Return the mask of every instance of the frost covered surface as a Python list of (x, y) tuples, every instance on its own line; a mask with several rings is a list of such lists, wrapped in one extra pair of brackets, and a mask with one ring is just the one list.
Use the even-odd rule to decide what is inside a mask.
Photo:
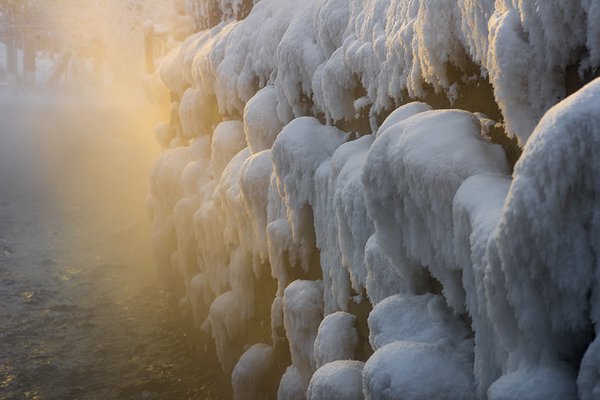
[[(183, 58), (189, 60), (192, 70), (188, 75), (188, 84), (216, 96), (221, 112), (242, 114), (246, 103), (257, 89), (255, 81), (262, 87), (271, 79), (278, 101), (278, 117), (285, 122), (295, 116), (320, 113), (333, 120), (349, 120), (365, 108), (374, 127), (379, 114), (410, 98), (424, 97), (430, 90), (443, 94), (453, 101), (475, 77), (489, 78), (495, 98), (505, 119), (508, 132), (517, 136), (523, 145), (543, 113), (566, 94), (564, 79), (568, 67), (593, 68), (600, 66), (600, 49), (598, 29), (594, 23), (599, 11), (595, 2), (533, 1), (516, 1), (466, 0), (445, 4), (424, 0), (363, 0), (359, 1), (313, 0), (300, 2), (289, 0), (262, 0), (256, 3), (243, 21), (232, 21), (232, 16), (239, 15), (241, 8), (249, 9), (251, 1), (213, 1), (189, 0), (188, 8), (197, 18), (208, 19), (210, 8), (225, 22), (199, 34), (203, 39), (182, 48)], [(185, 75), (171, 67), (171, 75)], [(452, 68), (465, 71), (457, 74)]]
[(403, 341), (397, 341), (383, 347), (374, 353), (365, 365), (363, 373), (364, 394), (367, 399), (375, 399), (384, 398), (388, 395), (392, 398), (397, 394), (405, 398), (417, 400), (434, 399), (475, 399), (472, 371), (472, 361), (468, 353), (442, 344), (438, 344)]
[(241, 356), (232, 373), (232, 386), (235, 399), (267, 399), (277, 387), (272, 387), (275, 382), (274, 375), (277, 375), (277, 369), (273, 349), (271, 346), (259, 343), (252, 346)]
[(333, 400), (360, 400), (364, 398), (362, 388), (362, 371), (364, 363), (359, 361), (343, 360), (328, 363), (318, 369), (311, 379), (306, 398), (310, 400), (326, 399)]
[(364, 377), (364, 390), (367, 398), (379, 398), (386, 393), (401, 394), (411, 399), (428, 399), (432, 398), (451, 399), (465, 399), (474, 398), (473, 356), (472, 341), (469, 337), (469, 332), (465, 324), (452, 313), (440, 295), (425, 294), (420, 296), (402, 295), (392, 296), (378, 303), (369, 316), (370, 340), (372, 346), (376, 351), (366, 363)]
[(293, 366), (296, 370), (303, 388), (307, 387), (313, 372), (316, 368), (316, 363), (313, 352), (314, 345), (322, 315), (323, 306), (322, 301), (322, 283), (318, 281), (308, 281), (296, 280), (285, 289), (283, 300), (284, 326), (290, 342), (290, 348)]
[(369, 316), (370, 341), (372, 348), (376, 350), (388, 344), (396, 341), (427, 342), (435, 343), (441, 341), (459, 344), (467, 339), (469, 333), (463, 322), (455, 317), (445, 303), (442, 296), (430, 294), (426, 294), (418, 296), (394, 295), (377, 304)]
[(487, 252), (488, 243), (501, 217), (504, 203), (511, 181), (508, 176), (495, 174), (481, 174), (469, 177), (461, 185), (457, 192), (453, 202), (454, 241), (457, 260), (463, 271), (462, 280), (466, 295), (466, 308), (472, 319), (472, 326), (475, 338), (475, 352), (474, 369), (479, 372), (476, 376), (480, 396), (484, 396), (485, 390), (501, 372), (500, 364), (506, 355), (499, 355), (497, 338), (494, 334), (490, 312), (487, 306), (490, 297), (485, 287), (486, 274), (487, 263)]
[[(597, 201), (600, 186), (598, 158), (594, 155), (600, 143), (600, 115), (597, 110), (600, 99), (600, 81), (596, 80), (549, 111), (536, 128), (516, 168), (502, 220), (490, 243), (488, 259), (496, 280), (490, 286), (495, 296), (504, 296), (506, 301), (492, 303), (492, 316), (502, 313), (504, 320), (492, 318), (508, 357), (507, 367), (510, 371), (522, 369), (524, 363), (543, 369), (550, 361), (558, 363), (566, 359), (577, 359), (593, 338), (593, 326), (598, 320), (597, 256), (600, 230)], [(578, 365), (571, 365), (573, 372), (561, 366), (562, 379), (568, 382)], [(581, 378), (580, 393), (589, 395), (593, 389)], [(584, 376), (598, 366), (584, 362), (580, 373)], [(526, 248), (516, 249), (517, 243), (528, 243)], [(518, 267), (527, 264), (527, 269)]]
[(256, 153), (271, 148), (277, 136), (283, 127), (283, 123), (279, 119), (275, 117), (277, 110), (277, 98), (273, 86), (267, 86), (257, 92), (246, 105), (244, 111), (244, 129), (248, 145), (253, 153)]
[(321, 322), (319, 327), (317, 336), (314, 343), (314, 358), (318, 369), (328, 363), (339, 360), (353, 360), (355, 352), (358, 342), (358, 334), (355, 327), (356, 316), (343, 312), (336, 312), (326, 316)]
[(281, 381), (279, 388), (277, 392), (277, 398), (279, 399), (302, 400), (306, 398), (306, 386), (304, 385), (296, 367), (290, 366), (282, 376)]
[(576, 389), (574, 372), (563, 366), (544, 365), (537, 368), (529, 368), (525, 367), (518, 371), (506, 375), (496, 381), (488, 390), (488, 399), (493, 400), (524, 399), (544, 399), (555, 400), (576, 398)]
[[(594, 2), (465, 0), (442, 3), (424, 0), (309, 0), (213, 1), (189, 0), (187, 9), (209, 28), (192, 35), (164, 59), (160, 74), (173, 95), (171, 122), (156, 129), (164, 151), (153, 171), (148, 205), (154, 220), (154, 239), (159, 265), (207, 340), (213, 339), (222, 368), (231, 373), (235, 398), (388, 398), (427, 399), (595, 398), (600, 384), (600, 365), (597, 342), (599, 225), (600, 81), (594, 81), (556, 105), (574, 87), (564, 84), (578, 68), (582, 78), (600, 64), (600, 38), (593, 19), (600, 11)], [(488, 138), (494, 123), (478, 110), (433, 110), (441, 97), (459, 104), (466, 92), (488, 84), (509, 135), (516, 135), (523, 153), (512, 174), (502, 147)], [(210, 24), (211, 10), (217, 10), (217, 21)]]
[[(464, 307), (464, 292), (461, 282), (461, 272), (456, 263), (453, 244), (452, 201), (462, 181), (470, 176), (482, 173), (502, 173), (507, 171), (505, 157), (501, 148), (486, 141), (481, 137), (479, 120), (472, 114), (455, 110), (422, 112), (395, 124), (378, 135), (370, 151), (363, 173), (366, 203), (374, 220), (379, 245), (398, 267), (408, 285), (407, 290), (413, 293), (423, 291), (426, 284), (423, 271), (416, 266), (425, 265), (441, 283), (448, 303), (458, 312), (462, 312)], [(395, 203), (391, 210), (391, 202)]]

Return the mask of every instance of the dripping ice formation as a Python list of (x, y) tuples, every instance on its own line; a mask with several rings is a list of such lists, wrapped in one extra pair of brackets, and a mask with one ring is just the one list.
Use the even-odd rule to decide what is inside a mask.
[(152, 172), (148, 208), (153, 219), (154, 245), (161, 274), (207, 342), (213, 343), (223, 370), (231, 374), (234, 397), (294, 399), (595, 399), (600, 387), (600, 353), (596, 331), (600, 316), (600, 79), (594, 79), (600, 66), (600, 4), (594, 1), (406, 0), (186, 0), (186, 9), (196, 22), (199, 31), (171, 48), (157, 72), (172, 95), (171, 120), (156, 129), (163, 151)]

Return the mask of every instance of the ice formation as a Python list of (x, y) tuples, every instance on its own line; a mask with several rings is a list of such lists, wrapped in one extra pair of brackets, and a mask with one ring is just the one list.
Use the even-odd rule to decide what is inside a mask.
[(369, 317), (370, 343), (373, 349), (377, 350), (390, 343), (401, 341), (432, 343), (441, 341), (458, 345), (468, 339), (469, 332), (463, 321), (454, 316), (441, 296), (429, 293), (422, 295), (396, 295), (388, 297), (374, 308)]
[(241, 356), (232, 373), (232, 380), (233, 394), (236, 399), (246, 399), (250, 400), (259, 399), (268, 399), (277, 388), (276, 381), (273, 377), (277, 375), (277, 367), (274, 354), (272, 347), (266, 344), (259, 343), (252, 346)]
[(328, 400), (363, 400), (362, 379), (363, 362), (351, 360), (341, 360), (327, 363), (318, 369), (312, 376), (306, 397), (309, 400), (327, 399)]
[(336, 312), (326, 316), (321, 322), (318, 331), (314, 344), (314, 357), (317, 369), (328, 363), (339, 360), (352, 360), (354, 356), (359, 339), (355, 326), (356, 317), (351, 314), (343, 312)]
[(418, 400), (435, 399), (447, 400), (462, 399), (475, 399), (472, 369), (472, 361), (468, 352), (437, 343), (402, 341), (395, 341), (377, 350), (365, 364), (363, 372), (363, 389), (366, 399), (403, 398)]
[[(600, 191), (600, 79), (592, 80), (600, 65), (599, 7), (595, 1), (391, 0), (186, 0), (186, 8), (200, 28), (166, 56), (158, 73), (172, 94), (171, 120), (155, 130), (163, 151), (153, 170), (148, 204), (154, 223), (154, 241), (162, 278), (167, 280), (208, 340), (212, 337), (223, 370), (231, 373), (235, 398), (324, 399), (350, 398), (463, 399), (594, 399), (600, 386), (600, 363), (596, 325), (600, 320), (599, 295)], [(505, 152), (523, 151), (513, 171)]]

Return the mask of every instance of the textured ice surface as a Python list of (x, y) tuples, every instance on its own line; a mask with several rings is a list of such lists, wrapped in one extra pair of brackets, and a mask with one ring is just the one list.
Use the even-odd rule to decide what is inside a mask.
[(472, 175), (483, 173), (501, 173), (507, 171), (505, 157), (501, 148), (486, 141), (481, 135), (479, 122), (471, 113), (444, 110), (421, 112), (392, 126), (378, 135), (370, 150), (363, 172), (367, 206), (374, 220), (378, 242), (382, 249), (399, 268), (407, 283), (407, 289), (411, 292), (423, 291), (423, 271), (416, 271), (416, 265), (426, 265), (433, 276), (441, 282), (444, 294), (450, 306), (460, 313), (464, 310), (464, 292), (461, 281), (461, 272), (456, 263), (453, 244), (452, 201), (462, 181)]
[[(476, 77), (489, 78), (495, 99), (503, 114), (509, 132), (516, 135), (523, 146), (543, 113), (566, 94), (564, 76), (579, 57), (582, 67), (598, 67), (600, 49), (599, 30), (594, 23), (599, 8), (594, 1), (569, 2), (564, 0), (523, 1), (464, 0), (443, 4), (426, 0), (375, 0), (353, 1), (327, 0), (296, 1), (288, 0), (260, 0), (242, 22), (230, 21), (241, 1), (225, 2), (213, 5), (225, 22), (189, 38), (181, 48), (182, 55), (170, 54), (161, 73), (170, 88), (181, 93), (188, 84), (215, 96), (221, 113), (243, 113), (245, 103), (254, 95), (256, 82), (263, 87), (271, 77), (278, 100), (278, 117), (286, 123), (295, 116), (322, 113), (331, 120), (350, 120), (365, 107), (375, 130), (377, 116), (405, 99), (425, 96), (429, 88), (453, 100)], [(197, 5), (191, 8), (198, 18), (208, 18), (209, 2), (187, 0)], [(193, 73), (183, 71), (176, 65), (183, 62)], [(464, 72), (454, 73), (453, 68)]]
[(307, 281), (295, 280), (284, 290), (283, 303), (284, 325), (290, 344), (292, 363), (305, 391), (308, 386), (311, 377), (316, 368), (316, 363), (314, 357), (314, 345), (320, 323), (323, 317), (322, 285), (321, 281)]
[(467, 339), (469, 333), (463, 322), (454, 315), (444, 303), (444, 299), (440, 295), (426, 294), (420, 296), (402, 295), (392, 296), (378, 303), (369, 316), (370, 341), (372, 348), (376, 350), (390, 343), (397, 341), (407, 341), (414, 342), (435, 343), (440, 341), (458, 344)]
[(446, 400), (465, 399), (475, 399), (472, 369), (472, 361), (468, 352), (441, 344), (423, 343), (403, 341), (396, 341), (377, 350), (365, 364), (363, 374), (364, 391), (366, 399), (394, 398), (398, 396), (413, 400), (440, 399)]
[(327, 400), (359, 400), (364, 399), (362, 387), (362, 371), (364, 363), (359, 361), (343, 360), (330, 362), (324, 365), (316, 371), (311, 379), (306, 398), (309, 400), (329, 399)]
[(276, 388), (274, 379), (277, 374), (277, 369), (272, 347), (268, 345), (259, 343), (252, 346), (241, 356), (232, 373), (232, 378), (233, 396), (237, 399), (246, 399), (250, 400), (257, 399), (266, 399), (270, 397)]
[(358, 334), (355, 327), (356, 316), (343, 312), (336, 312), (326, 316), (321, 322), (319, 327), (318, 332), (314, 345), (314, 358), (318, 369), (328, 363), (339, 360), (352, 360), (358, 343)]
[[(600, 99), (600, 81), (596, 80), (550, 110), (536, 127), (515, 170), (502, 218), (488, 249), (488, 261), (492, 272), (486, 288), (494, 297), (503, 300), (490, 302), (491, 319), (499, 336), (500, 349), (509, 355), (505, 367), (510, 372), (520, 369), (524, 363), (536, 370), (549, 363), (578, 357), (593, 338), (593, 324), (598, 321), (597, 306), (597, 257), (600, 229), (596, 199), (600, 188), (598, 157), (595, 155), (600, 142), (600, 115), (597, 110)], [(582, 363), (581, 375), (585, 375), (587, 368), (597, 368), (592, 363)], [(581, 393), (592, 393), (592, 388), (582, 380)], [(576, 370), (580, 365), (569, 363), (571, 369)], [(566, 372), (563, 380), (574, 374)]]
[[(191, 308), (197, 325), (211, 333), (223, 368), (231, 372), (237, 399), (264, 391), (256, 385), (276, 361), (276, 376), (286, 369), (277, 389), (279, 398), (369, 398), (447, 399), (572, 398), (594, 399), (598, 393), (600, 370), (595, 326), (600, 320), (598, 262), (599, 225), (600, 81), (595, 81), (561, 101), (600, 65), (600, 8), (595, 1), (391, 0), (309, 0), (213, 1), (187, 0), (187, 8), (206, 29), (189, 37), (165, 57), (159, 72), (173, 99), (171, 121), (157, 128), (156, 135), (164, 150), (153, 171), (148, 205), (152, 215), (156, 256), (163, 274)], [(459, 105), (471, 88), (485, 89), (498, 106), (507, 135), (516, 137), (524, 152), (511, 175), (504, 151), (486, 136), (494, 124), (483, 115), (459, 110), (431, 110), (441, 97)], [(366, 361), (359, 386), (360, 362), (351, 359), (361, 353)], [(477, 97), (469, 111), (480, 111)], [(368, 300), (374, 307), (367, 320)]]

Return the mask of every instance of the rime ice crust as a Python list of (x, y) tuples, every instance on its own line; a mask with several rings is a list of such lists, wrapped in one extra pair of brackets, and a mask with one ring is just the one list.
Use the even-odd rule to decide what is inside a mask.
[[(347, 322), (356, 317), (338, 312), (351, 303), (350, 290), (364, 290), (375, 306), (369, 318), (370, 341), (375, 353), (365, 364), (363, 389), (371, 397), (390, 390), (410, 391), (417, 399), (432, 395), (398, 374), (405, 362), (427, 370), (444, 366), (455, 372), (460, 385), (449, 388), (442, 382), (431, 382), (429, 387), (467, 398), (508, 398), (513, 393), (533, 393), (528, 381), (555, 382), (557, 393), (575, 393), (577, 368), (561, 359), (562, 355), (579, 353), (588, 345), (595, 308), (586, 296), (579, 296), (581, 287), (588, 287), (596, 297), (591, 263), (595, 233), (593, 200), (597, 187), (593, 154), (600, 129), (595, 106), (600, 98), (597, 81), (551, 110), (537, 127), (511, 180), (502, 151), (480, 136), (479, 118), (462, 111), (429, 111), (416, 103), (394, 113), (383, 132), (348, 142), (347, 134), (307, 117), (296, 119), (280, 132), (273, 149), (251, 154), (245, 146), (242, 124), (234, 121), (219, 125), (212, 136), (212, 151), (205, 150), (207, 142), (197, 138), (192, 147), (167, 150), (154, 170), (152, 200), (159, 243), (165, 244), (169, 229), (175, 229), (176, 250), (167, 260), (186, 283), (187, 297), (199, 323), (213, 335), (222, 366), (231, 372), (243, 353), (243, 334), (256, 315), (256, 290), (267, 262), (278, 285), (270, 312), (273, 346), (289, 341), (293, 361), (278, 387), (281, 396), (302, 396), (316, 370), (330, 361), (352, 358), (357, 336)], [(579, 373), (579, 391), (583, 397), (593, 390), (596, 359), (591, 345)], [(580, 239), (557, 243), (548, 259), (548, 235), (576, 221), (572, 236)], [(442, 295), (418, 294), (434, 289), (427, 277), (427, 270), (440, 281)], [(569, 271), (569, 281), (560, 275), (570, 260), (577, 260), (581, 275)], [(293, 279), (314, 274), (317, 261), (324, 281)], [(474, 339), (456, 313), (467, 313)], [(565, 217), (562, 205), (574, 201), (579, 206)], [(336, 331), (348, 333), (347, 347), (344, 340), (332, 341)], [(544, 278), (526, 274), (538, 268)], [(198, 252), (194, 252), (192, 236), (199, 240)], [(534, 307), (540, 307), (533, 319), (527, 319)], [(200, 273), (194, 274), (194, 254)], [(538, 224), (555, 224), (541, 230)], [(220, 234), (205, 236), (216, 228)], [(313, 391), (322, 386), (317, 378)], [(164, 258), (173, 247), (163, 249)]]
[(240, 358), (232, 372), (232, 380), (233, 394), (234, 398), (251, 400), (258, 399), (268, 399), (276, 388), (275, 384), (277, 383), (274, 378), (277, 374), (277, 367), (273, 349), (270, 345), (259, 343), (249, 348)]
[[(249, 383), (275, 363), (281, 378), (277, 392), (280, 399), (359, 396), (357, 375), (366, 398), (397, 397), (435, 399), (577, 398), (594, 399), (600, 368), (594, 323), (599, 322), (597, 268), (600, 131), (600, 81), (594, 82), (549, 110), (566, 92), (563, 73), (575, 59), (588, 66), (598, 66), (600, 38), (592, 19), (600, 10), (593, 2), (504, 2), (465, 0), (444, 4), (422, 0), (312, 1), (260, 0), (245, 20), (223, 23), (192, 36), (166, 58), (160, 71), (166, 84), (176, 93), (179, 127), (161, 126), (158, 136), (166, 149), (153, 171), (149, 203), (153, 216), (157, 259), (191, 309), (198, 325), (214, 338), (222, 367), (232, 373), (237, 393), (254, 393)], [(419, 101), (395, 107), (407, 98), (423, 95), (432, 88), (452, 98), (474, 77), (488, 77), (509, 133), (517, 136), (524, 152), (511, 177), (503, 150), (485, 138), (480, 117), (465, 111), (435, 110)], [(371, 133), (360, 137), (344, 125), (362, 118), (367, 118)], [(364, 368), (352, 348), (367, 342), (376, 353), (365, 356)], [(358, 328), (366, 322), (354, 306), (372, 304), (367, 334)], [(196, 111), (208, 104), (220, 118), (202, 121)], [(258, 359), (264, 370), (251, 371), (248, 365)], [(464, 74), (457, 82), (450, 65)], [(576, 53), (587, 46), (585, 57), (579, 60)], [(380, 125), (378, 118), (396, 108)]]
[(328, 399), (333, 400), (359, 400), (364, 399), (362, 387), (362, 371), (364, 363), (359, 361), (345, 360), (329, 362), (319, 368), (312, 377), (307, 392), (306, 398), (309, 400)]
[[(551, 109), (539, 123), (527, 144), (523, 155), (518, 163), (500, 224), (490, 243), (488, 260), (497, 280), (492, 286), (494, 292), (506, 298), (503, 303), (492, 303), (492, 318), (509, 358), (507, 368), (509, 372), (533, 369), (533, 374), (543, 375), (547, 364), (558, 364), (553, 373), (562, 375), (563, 386), (568, 386), (579, 365), (563, 364), (564, 359), (577, 358), (588, 345), (593, 335), (593, 325), (598, 321), (597, 250), (599, 233), (597, 197), (600, 190), (599, 166), (597, 154), (600, 144), (600, 114), (597, 109), (600, 99), (600, 81), (596, 80)], [(592, 360), (595, 356), (589, 353), (581, 364), (580, 376), (586, 376), (597, 367)], [(583, 398), (593, 391), (585, 378), (580, 378), (579, 390)], [(517, 243), (527, 243), (527, 248), (518, 248)], [(514, 329), (508, 332), (503, 326), (510, 326)], [(506, 320), (497, 319), (501, 314)], [(572, 398), (577, 397), (572, 389)]]
[(320, 368), (324, 365), (331, 362), (341, 360), (352, 360), (359, 342), (358, 334), (355, 327), (356, 319), (354, 315), (343, 312), (336, 312), (326, 316), (320, 323), (317, 335), (314, 344), (314, 358), (316, 363), (316, 367)]
[(422, 295), (397, 295), (391, 296), (377, 304), (369, 316), (368, 320), (370, 333), (369, 340), (373, 349), (377, 350), (390, 343), (401, 341), (432, 343), (442, 342), (454, 345), (461, 345), (469, 336), (469, 330), (462, 321), (454, 316), (442, 296), (429, 293)]
[[(357, 90), (364, 92), (364, 104), (371, 104), (369, 112), (372, 129), (376, 128), (376, 115), (407, 99), (424, 97), (429, 88), (454, 100), (462, 87), (477, 77), (489, 78), (495, 99), (505, 119), (508, 132), (516, 136), (522, 146), (545, 111), (566, 95), (564, 76), (568, 68), (580, 59), (582, 68), (600, 66), (600, 34), (595, 22), (600, 11), (594, 1), (573, 2), (561, 0), (523, 1), (464, 0), (444, 4), (423, 0), (377, 0), (355, 1), (325, 0), (260, 0), (243, 21), (222, 23), (187, 40), (182, 47), (182, 55), (173, 54), (168, 57), (161, 75), (170, 88), (180, 90), (188, 85), (215, 96), (221, 113), (243, 113), (245, 103), (254, 95), (256, 81), (262, 88), (270, 79), (276, 88), (278, 118), (284, 122), (301, 115), (323, 113), (329, 121), (351, 120), (360, 108), (354, 95)], [(206, 18), (207, 9), (203, 0), (187, 0), (198, 18)], [(221, 11), (231, 19), (231, 3), (241, 2), (221, 2)], [(457, 68), (460, 72), (457, 76), (451, 68)], [(184, 64), (186, 68), (178, 68), (176, 64)]]
[(437, 399), (446, 400), (458, 399), (463, 400), (475, 399), (472, 370), (472, 361), (470, 353), (440, 344), (401, 341), (397, 341), (389, 344), (376, 351), (366, 363), (363, 372), (363, 389), (366, 399), (380, 399), (393, 398), (397, 396), (415, 400)]

